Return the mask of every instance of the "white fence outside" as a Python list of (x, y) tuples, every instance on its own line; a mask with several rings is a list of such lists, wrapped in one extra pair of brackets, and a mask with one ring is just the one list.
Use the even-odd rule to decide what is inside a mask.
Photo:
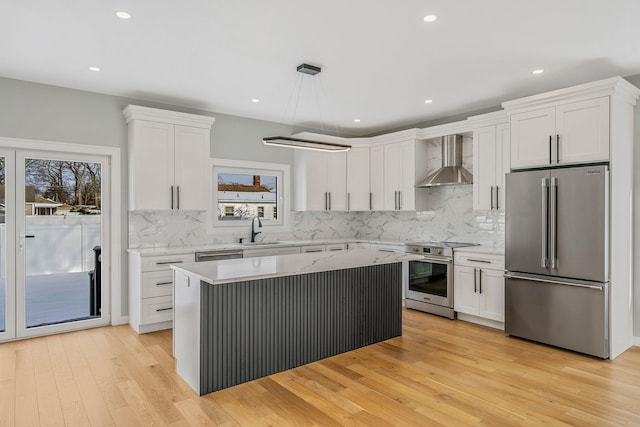
[[(85, 215), (72, 216), (55, 215), (51, 216), (27, 216), (26, 235), (31, 235), (35, 237), (25, 239), (26, 245), (26, 271), (28, 275), (52, 274), (87, 271), (94, 269), (94, 247), (101, 244), (101, 216)], [(14, 243), (6, 241), (6, 224), (0, 224), (0, 277), (6, 277), (6, 245)]]

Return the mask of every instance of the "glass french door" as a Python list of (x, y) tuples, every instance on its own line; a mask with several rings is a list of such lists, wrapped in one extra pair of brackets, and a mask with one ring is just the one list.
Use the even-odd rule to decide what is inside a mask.
[(106, 157), (65, 153), (16, 151), (5, 155), (5, 218), (6, 236), (0, 253), (7, 266), (4, 283), (5, 333), (4, 339), (19, 338), (60, 332), (108, 324), (109, 260), (103, 236), (108, 236), (108, 205), (108, 161)]

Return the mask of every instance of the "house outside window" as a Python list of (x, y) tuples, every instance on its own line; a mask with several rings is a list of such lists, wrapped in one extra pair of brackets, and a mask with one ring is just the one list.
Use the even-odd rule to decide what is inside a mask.
[(258, 206), (257, 209), (257, 216), (260, 218), (264, 218), (264, 206)]

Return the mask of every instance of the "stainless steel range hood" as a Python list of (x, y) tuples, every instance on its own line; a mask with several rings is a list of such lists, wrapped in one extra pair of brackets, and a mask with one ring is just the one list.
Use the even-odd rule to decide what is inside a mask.
[(421, 188), (448, 185), (472, 184), (473, 180), (473, 175), (468, 171), (462, 167), (462, 135), (448, 135), (442, 137), (442, 167), (431, 174), (423, 181), (416, 185), (417, 188)]

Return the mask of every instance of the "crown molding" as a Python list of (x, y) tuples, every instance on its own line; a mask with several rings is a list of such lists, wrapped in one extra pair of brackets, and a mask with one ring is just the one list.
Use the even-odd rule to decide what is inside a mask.
[(215, 117), (197, 115), (193, 114), (172, 111), (153, 108), (134, 105), (128, 105), (123, 111), (123, 115), (128, 124), (133, 120), (141, 120), (187, 126), (201, 128), (210, 129), (215, 121)]

